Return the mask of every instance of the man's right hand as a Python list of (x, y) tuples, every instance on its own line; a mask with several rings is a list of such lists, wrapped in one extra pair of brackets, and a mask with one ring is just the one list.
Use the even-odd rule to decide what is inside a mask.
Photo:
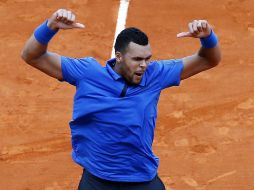
[(76, 23), (75, 20), (76, 17), (75, 16), (72, 12), (64, 9), (58, 9), (48, 20), (48, 24), (47, 22), (48, 27), (52, 29), (52, 30), (65, 29), (82, 28), (86, 27), (84, 25), (80, 23)]

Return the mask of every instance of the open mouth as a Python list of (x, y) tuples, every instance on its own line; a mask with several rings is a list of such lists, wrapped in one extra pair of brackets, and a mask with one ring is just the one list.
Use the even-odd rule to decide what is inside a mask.
[(142, 74), (144, 73), (135, 73), (135, 75), (140, 76), (144, 75)]
[(143, 72), (135, 72), (135, 75), (139, 77), (140, 77), (145, 73)]

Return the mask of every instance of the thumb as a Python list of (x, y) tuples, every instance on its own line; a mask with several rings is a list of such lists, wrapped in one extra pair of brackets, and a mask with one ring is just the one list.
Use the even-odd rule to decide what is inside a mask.
[(182, 32), (177, 34), (177, 38), (190, 37), (192, 37), (192, 34), (189, 32)]
[(80, 23), (73, 23), (72, 26), (74, 28), (78, 28), (82, 29), (86, 27), (82, 24)]

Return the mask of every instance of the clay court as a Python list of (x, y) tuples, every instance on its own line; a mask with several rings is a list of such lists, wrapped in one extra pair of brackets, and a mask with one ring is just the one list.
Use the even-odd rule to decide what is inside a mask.
[[(168, 190), (254, 190), (254, 54), (254, 4), (252, 0), (208, 0), (204, 1), (192, 0), (187, 1), (175, 0), (130, 0), (126, 26), (133, 26), (141, 28), (148, 34), (153, 52), (153, 59), (167, 59), (180, 58), (195, 53), (200, 45), (199, 40), (189, 38), (177, 39), (175, 34), (187, 30), (187, 23), (195, 19), (206, 19), (213, 25), (220, 42), (223, 58), (219, 66), (182, 82), (180, 87), (169, 88), (161, 94), (158, 109), (159, 110), (153, 150), (160, 159), (159, 174)], [(83, 169), (71, 160), (71, 145), (69, 124), (72, 114), (72, 102), (75, 88), (66, 83), (62, 83), (45, 75), (28, 65), (21, 59), (20, 54), (25, 42), (32, 33), (34, 29), (59, 8), (71, 9), (77, 15), (77, 21), (85, 24), (86, 28), (82, 30), (60, 31), (49, 45), (49, 50), (66, 56), (75, 57), (93, 56), (103, 65), (110, 58), (114, 36), (119, 4), (118, 0), (68, 0), (63, 1), (49, 0), (0, 0), (1, 32), (0, 56), (1, 60), (0, 78), (2, 82), (0, 93), (0, 190), (76, 190)]]

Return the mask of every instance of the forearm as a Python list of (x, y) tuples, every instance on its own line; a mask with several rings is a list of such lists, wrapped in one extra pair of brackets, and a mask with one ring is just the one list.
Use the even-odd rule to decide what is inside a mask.
[(218, 43), (215, 47), (211, 48), (209, 48), (201, 47), (198, 53), (198, 55), (206, 60), (208, 65), (214, 66), (218, 65), (219, 61), (220, 63), (221, 57), (221, 51)]
[(189, 56), (183, 58), (183, 63), (184, 67), (181, 76), (181, 80), (186, 79), (196, 74), (201, 72), (212, 68), (219, 64), (219, 63), (221, 59), (221, 53), (217, 37), (207, 22), (208, 21), (200, 20), (196, 21), (196, 20), (191, 23), (189, 23), (189, 32), (182, 32), (177, 35), (177, 37), (190, 37), (199, 38), (201, 42), (201, 47), (198, 52), (193, 55)]
[(55, 53), (51, 53), (47, 51), (47, 45), (59, 29), (63, 29), (84, 28), (84, 25), (80, 23), (75, 23), (75, 15), (70, 11), (64, 9), (60, 9), (54, 12), (50, 18), (38, 27), (37, 27), (32, 35), (28, 40), (25, 45), (22, 51), (21, 56), (25, 62), (48, 75), (58, 79), (59, 80), (63, 80), (61, 65), (61, 56)]
[(40, 44), (35, 38), (33, 33), (32, 35), (28, 40), (25, 45), (22, 51), (22, 57), (27, 63), (32, 62), (32, 60), (38, 59), (40, 56), (44, 55), (47, 51), (47, 45)]
[(221, 53), (219, 45), (217, 36), (216, 35), (212, 29), (210, 29), (210, 34), (206, 37), (200, 38), (201, 43), (202, 45), (198, 53), (198, 57), (199, 55), (202, 59), (203, 57), (207, 63), (208, 64), (211, 66), (215, 66), (220, 62), (221, 58)]
[(47, 52), (47, 45), (51, 39), (57, 32), (58, 31), (57, 29), (53, 29), (47, 25), (51, 22), (46, 21), (37, 28), (36, 29), (32, 35), (26, 43), (24, 48), (22, 52), (22, 58), (28, 63), (29, 63), (33, 60), (36, 60)]

